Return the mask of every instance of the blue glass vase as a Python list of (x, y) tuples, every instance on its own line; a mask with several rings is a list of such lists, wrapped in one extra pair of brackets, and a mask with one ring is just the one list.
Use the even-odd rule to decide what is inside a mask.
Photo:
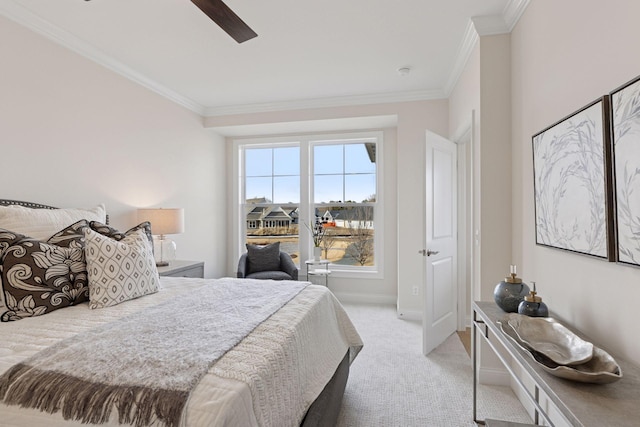
[(519, 304), (524, 300), (524, 297), (530, 293), (529, 287), (519, 278), (516, 275), (514, 266), (512, 266), (512, 274), (496, 285), (494, 292), (494, 300), (499, 307), (506, 312), (517, 312)]
[(534, 290), (530, 291), (529, 295), (525, 296), (523, 301), (519, 303), (518, 308), (518, 313), (524, 315), (532, 317), (549, 317), (548, 308), (544, 302), (542, 302), (542, 298), (536, 295), (537, 294), (536, 289), (535, 282), (532, 282), (533, 289)]

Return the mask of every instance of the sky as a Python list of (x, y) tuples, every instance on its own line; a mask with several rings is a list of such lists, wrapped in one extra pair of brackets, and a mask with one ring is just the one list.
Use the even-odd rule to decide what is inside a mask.
[[(376, 193), (376, 164), (370, 161), (364, 143), (349, 143), (347, 144), (333, 144), (311, 145), (313, 152), (312, 170), (313, 176), (312, 185), (315, 203), (327, 203), (331, 201), (350, 201), (361, 202)], [(290, 146), (273, 148), (246, 148), (245, 153), (246, 198), (265, 197), (275, 203), (300, 203), (300, 148)]]

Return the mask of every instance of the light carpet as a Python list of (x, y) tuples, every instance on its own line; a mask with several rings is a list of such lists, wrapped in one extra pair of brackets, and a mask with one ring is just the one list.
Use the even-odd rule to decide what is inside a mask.
[[(364, 347), (352, 365), (338, 422), (338, 427), (366, 426), (439, 427), (476, 426), (472, 419), (473, 397), (472, 362), (455, 332), (428, 356), (422, 355), (422, 328), (419, 322), (398, 319), (393, 306), (343, 304), (364, 342)], [(478, 411), (479, 419), (491, 418), (531, 424), (531, 420), (509, 387), (488, 386), (480, 385)]]

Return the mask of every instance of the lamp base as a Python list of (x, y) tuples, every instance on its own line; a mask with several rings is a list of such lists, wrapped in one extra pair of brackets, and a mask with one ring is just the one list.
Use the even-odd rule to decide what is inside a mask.
[(160, 238), (154, 237), (154, 255), (157, 267), (169, 265), (169, 262), (176, 259), (176, 246), (175, 242), (169, 239), (164, 238), (164, 236), (160, 236)]

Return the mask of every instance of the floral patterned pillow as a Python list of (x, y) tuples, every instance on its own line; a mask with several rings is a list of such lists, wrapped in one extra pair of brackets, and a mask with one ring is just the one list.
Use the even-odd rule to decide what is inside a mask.
[(3, 322), (41, 315), (57, 309), (77, 304), (88, 300), (87, 270), (84, 252), (84, 229), (88, 228), (88, 221), (81, 220), (55, 234), (45, 242), (0, 228), (0, 287), (3, 293), (5, 308), (0, 318)]

